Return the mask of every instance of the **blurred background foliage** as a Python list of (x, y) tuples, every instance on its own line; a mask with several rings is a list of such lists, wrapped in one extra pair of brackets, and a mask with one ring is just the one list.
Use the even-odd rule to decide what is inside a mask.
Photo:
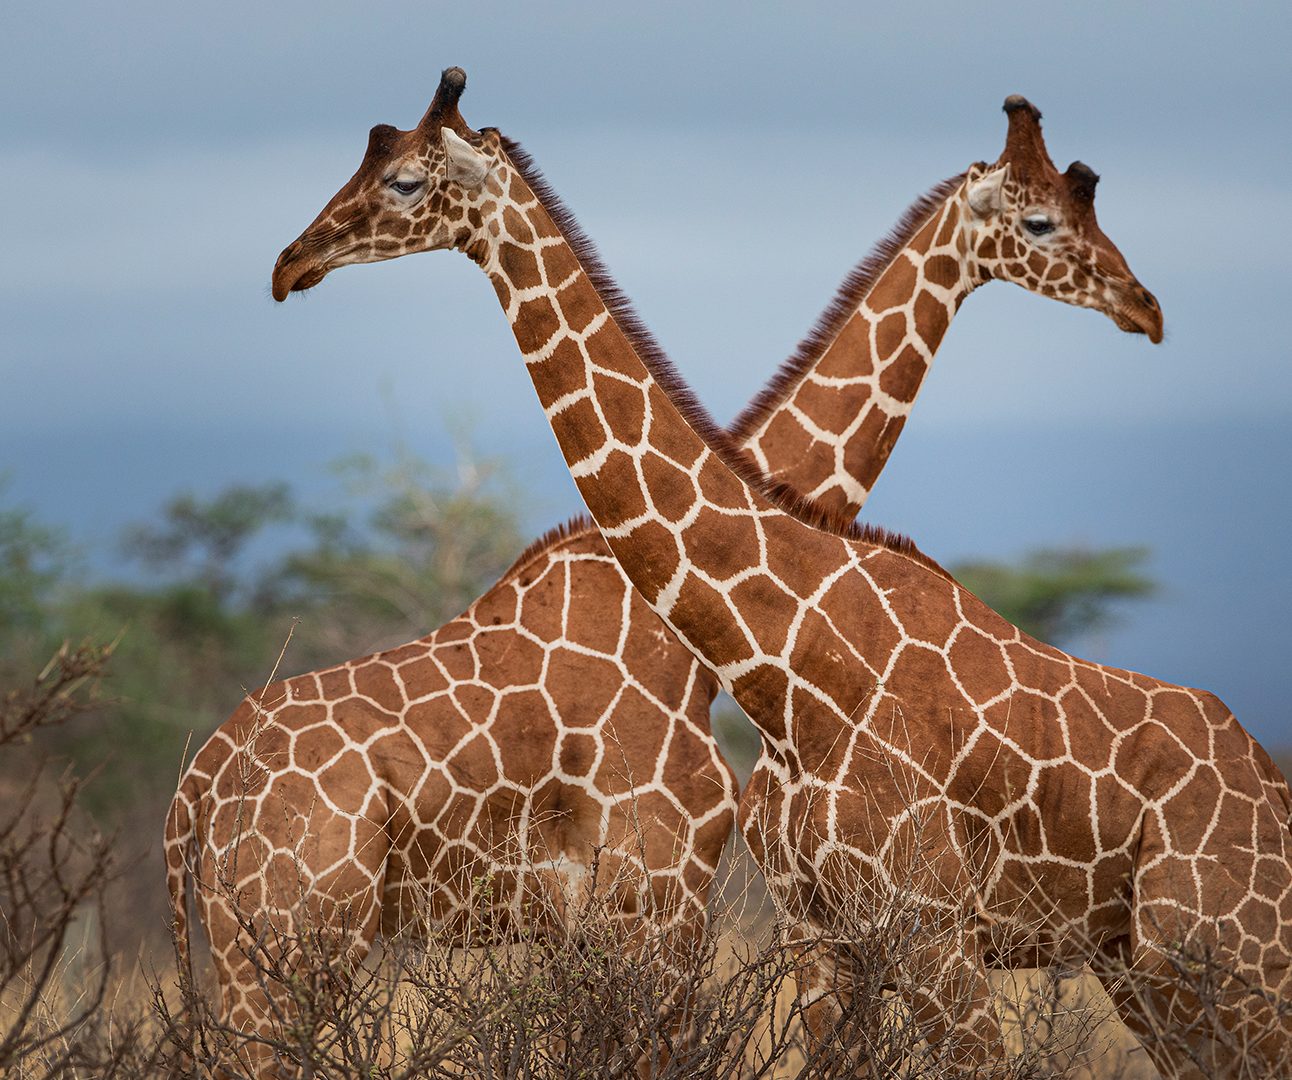
[[(162, 818), (185, 759), (232, 710), (249, 687), (417, 638), (460, 612), (495, 580), (524, 545), (518, 494), (495, 462), (466, 459), (447, 473), (406, 455), (391, 463), (352, 457), (334, 466), (335, 490), (324, 509), (303, 504), (285, 483), (234, 485), (207, 498), (184, 492), (166, 502), (153, 520), (130, 527), (120, 539), (121, 572), (110, 580), (88, 573), (83, 558), (61, 533), (0, 498), (0, 686), (21, 685), (66, 640), (117, 641), (101, 699), (38, 750), (90, 777), (83, 797), (104, 830), (119, 832), (131, 867), (118, 887), (138, 923), (137, 938), (150, 938), (165, 927), (159, 840)], [(1143, 548), (1057, 549), (1032, 552), (1015, 565), (975, 561), (951, 569), (984, 599), (1035, 635), (1070, 648), (1109, 624), (1119, 603), (1152, 595)], [(733, 704), (724, 698), (715, 712), (715, 728), (736, 769), (746, 776), (758, 751), (757, 735)], [(0, 788), (17, 781), (0, 761)]]

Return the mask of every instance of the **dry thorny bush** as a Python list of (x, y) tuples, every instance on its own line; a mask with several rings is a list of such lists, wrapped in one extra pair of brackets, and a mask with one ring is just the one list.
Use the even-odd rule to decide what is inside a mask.
[[(239, 916), (258, 980), (288, 987), (290, 1005), (276, 1012), (270, 1033), (253, 1037), (222, 1024), (211, 986), (182, 967), (177, 978), (137, 963), (115, 971), (103, 893), (114, 872), (110, 846), (76, 810), (77, 780), (65, 774), (48, 800), (32, 769), (29, 782), (7, 795), (0, 825), (0, 1074), (22, 1079), (256, 1076), (254, 1062), (272, 1061), (278, 1075), (312, 1077), (610, 1078), (641, 1075), (702, 1079), (849, 1076), (868, 1061), (871, 1075), (916, 1080), (952, 1075), (941, 1048), (904, 1003), (928, 976), (912, 958), (956, 947), (957, 925), (916, 888), (898, 889), (880, 905), (858, 888), (826, 938), (810, 940), (771, 908), (744, 856), (732, 861), (715, 887), (708, 924), (698, 931), (647, 917), (625, 918), (623, 896), (637, 886), (602, 870), (600, 860), (568, 896), (535, 896), (519, 931), (491, 936), (487, 925), (466, 928), (479, 946), (458, 949), (425, 924), (384, 942), (377, 955), (357, 960), (345, 950), (345, 928), (312, 921), (304, 894), (287, 933), (253, 911)], [(989, 1075), (1017, 1080), (1045, 1076), (1129, 1077), (1154, 1075), (1141, 1062), (1109, 1052), (1103, 1021), (1111, 1008), (1073, 990), (1061, 971), (998, 980), (995, 1004), (1003, 1032)], [(31, 685), (0, 702), (0, 749), (8, 756), (43, 728), (63, 721), (91, 699), (111, 648), (63, 648)], [(843, 948), (852, 989), (825, 1038), (808, 1040), (794, 976), (813, 949)], [(1225, 984), (1220, 957), (1197, 955), (1186, 942), (1172, 969), (1207, 1009)], [(483, 876), (467, 884), (482, 900), (469, 908), (487, 913), (494, 883)], [(1184, 1041), (1189, 1033), (1178, 1018), (1166, 1018), (1154, 1038)]]

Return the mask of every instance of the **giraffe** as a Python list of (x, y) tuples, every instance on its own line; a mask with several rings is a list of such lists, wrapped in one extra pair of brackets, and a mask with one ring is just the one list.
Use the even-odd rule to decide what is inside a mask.
[[(274, 267), (274, 297), (310, 288), (335, 267), (434, 249), (460, 249), (486, 272), (499, 298), (568, 467), (613, 556), (649, 606), (746, 711), (764, 737), (765, 782), (751, 784), (741, 803), (741, 825), (780, 903), (806, 926), (829, 932), (848, 896), (864, 893), (881, 903), (908, 889), (908, 836), (932, 847), (918, 881), (923, 901), (959, 926), (957, 946), (917, 960), (931, 977), (907, 1004), (937, 1032), (952, 1067), (980, 1064), (998, 1028), (987, 996), (986, 962), (1084, 963), (1136, 976), (1144, 990), (1119, 1002), (1133, 1026), (1193, 1011), (1198, 1054), (1213, 1042), (1274, 1064), (1288, 1051), (1288, 1022), (1277, 1006), (1292, 987), (1292, 794), (1268, 756), (1215, 696), (1068, 655), (1031, 638), (994, 613), (908, 542), (877, 529), (842, 524), (827, 506), (795, 499), (709, 420), (615, 290), (586, 240), (521, 149), (494, 129), (470, 130), (456, 107), (463, 79), (450, 69), (423, 123), (411, 132), (376, 127), (359, 171)], [(1094, 174), (1078, 163), (1060, 175), (1042, 148), (1037, 110), (1011, 97), (1006, 150), (994, 165), (971, 165), (932, 237), (961, 256), (926, 263), (922, 275), (945, 273), (951, 308), (976, 284), (997, 277), (1103, 311), (1122, 327), (1161, 337), (1161, 311), (1094, 223)], [(1205, 1010), (1171, 974), (1172, 950), (1182, 941), (1224, 958), (1223, 981)], [(839, 995), (847, 992), (847, 941), (817, 960)], [(1149, 1046), (1164, 1072), (1188, 1067), (1178, 1046)], [(961, 991), (953, 1003), (943, 996), (947, 974)]]
[[(477, 880), (482, 867), (509, 883), (500, 920), (512, 920), (536, 885), (521, 867), (541, 867), (542, 892), (558, 900), (598, 846), (612, 849), (647, 818), (654, 845), (631, 862), (630, 873), (675, 920), (696, 925), (734, 812), (734, 783), (711, 738), (706, 715), (718, 683), (659, 623), (626, 581), (594, 526), (584, 520), (555, 531), (528, 550), (494, 588), (446, 627), (396, 650), (276, 684), (249, 698), (203, 747), (181, 784), (167, 826), (167, 857), (177, 922), (182, 923), (184, 883), (201, 811), (205, 815), (203, 880), (232, 860), (233, 845), (267, 844), (242, 860), (237, 889), (250, 909), (272, 908), (287, 925), (300, 888), (295, 876), (321, 857), (305, 852), (278, 804), (328, 806), (328, 816), (310, 815), (308, 834), (339, 833), (343, 852), (362, 852), (354, 874), (344, 876), (356, 951), (365, 951), (378, 931), (407, 926), (430, 888), (437, 925), (464, 940), (488, 923), (469, 911), (462, 880)], [(944, 261), (962, 254), (938, 236), (964, 175), (938, 185), (909, 209), (889, 236), (852, 272), (798, 351), (732, 426), (754, 459), (791, 487), (810, 490), (821, 504), (832, 496), (844, 515), (855, 516), (894, 445), (934, 352), (966, 292), (952, 288)], [(227, 1016), (245, 1030), (267, 1022), (269, 1008), (222, 895), (209, 889), (202, 894)], [(402, 838), (374, 842), (376, 825), (361, 812), (369, 790), (380, 783), (423, 793), (399, 820)], [(398, 768), (398, 781), (380, 771), (383, 757), (404, 748), (403, 737), (374, 736), (373, 702), (419, 740), (427, 774)], [(240, 770), (250, 731), (260, 756), (284, 762), (275, 782), (253, 796), (250, 816)], [(1151, 299), (1128, 327), (1161, 338), (1161, 311)], [(1055, 275), (1023, 285), (1083, 303), (1083, 294)], [(444, 799), (474, 799), (473, 812), (443, 818)], [(276, 889), (259, 872), (276, 859), (285, 865)], [(1067, 189), (1056, 189), (1053, 213), (1071, 212)], [(466, 745), (426, 727), (479, 735)], [(504, 768), (471, 764), (485, 748)], [(557, 851), (564, 874), (547, 865)], [(499, 858), (500, 836), (513, 849)], [(567, 757), (590, 767), (572, 770)]]

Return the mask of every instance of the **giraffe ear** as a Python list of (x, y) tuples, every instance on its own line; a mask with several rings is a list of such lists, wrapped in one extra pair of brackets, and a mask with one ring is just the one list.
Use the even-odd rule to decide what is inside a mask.
[(445, 127), (441, 129), (447, 159), (447, 178), (467, 189), (477, 189), (482, 185), (492, 168), (492, 163), (488, 157), (473, 147), (459, 136), (451, 128)]
[(971, 209), (978, 217), (986, 218), (1001, 210), (1003, 203), (1003, 186), (1008, 174), (1009, 166), (1005, 165), (990, 172), (971, 183), (968, 190), (968, 202)]

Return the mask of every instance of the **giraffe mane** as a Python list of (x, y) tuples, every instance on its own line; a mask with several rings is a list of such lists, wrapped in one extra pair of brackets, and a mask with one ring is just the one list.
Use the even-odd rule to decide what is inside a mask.
[(597, 532), (596, 524), (590, 516), (585, 513), (581, 513), (547, 530), (526, 547), (499, 579), (500, 583), (508, 581), (518, 576), (530, 565), (549, 550), (560, 545), (570, 538), (589, 532)]
[(832, 299), (790, 357), (732, 422), (728, 430), (732, 437), (741, 441), (748, 439), (769, 417), (810, 369), (818, 362), (898, 253), (908, 244), (934, 213), (964, 181), (966, 174), (962, 173), (942, 182), (925, 193), (909, 206), (890, 231), (848, 272)]
[[(496, 129), (485, 128), (496, 135), (507, 158), (535, 194), (568, 244), (598, 295), (648, 371), (689, 426), (738, 477), (777, 508), (812, 528), (880, 547), (908, 557), (951, 581), (951, 575), (905, 536), (876, 525), (858, 523), (763, 473), (737, 437), (716, 422), (683, 378), (610, 273), (595, 246), (528, 153), (515, 141)], [(938, 186), (912, 206), (892, 234), (852, 273), (811, 337), (815, 336), (843, 300), (853, 279), (878, 273), (870, 264), (891, 248), (888, 259), (915, 233), (940, 199), (944, 200), (963, 177), (956, 177)], [(523, 553), (512, 570), (576, 532), (577, 518), (546, 533)], [(857, 302), (873, 282), (868, 279), (857, 294)], [(787, 377), (783, 370), (772, 382)]]

